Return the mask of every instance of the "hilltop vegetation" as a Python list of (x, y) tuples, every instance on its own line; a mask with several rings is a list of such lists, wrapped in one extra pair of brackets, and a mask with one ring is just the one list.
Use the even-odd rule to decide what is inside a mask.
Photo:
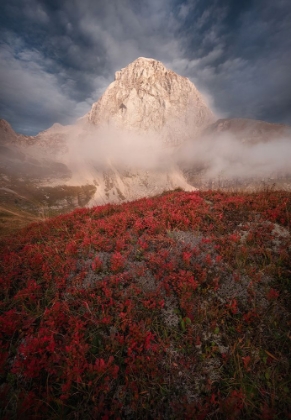
[(214, 191), (189, 193), (174, 191), (160, 196), (119, 205), (107, 205), (89, 209), (80, 209), (44, 222), (33, 224), (1, 243), (0, 290), (0, 341), (0, 389), (1, 419), (141, 419), (289, 419), (291, 410), (290, 340), (291, 248), (291, 193), (267, 191), (252, 194), (226, 193)]

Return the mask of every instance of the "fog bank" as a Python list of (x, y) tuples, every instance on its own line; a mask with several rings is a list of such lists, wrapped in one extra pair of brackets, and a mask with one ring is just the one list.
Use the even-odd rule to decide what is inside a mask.
[(177, 160), (180, 164), (189, 167), (204, 167), (204, 178), (213, 179), (222, 176), (230, 180), (236, 179), (257, 178), (267, 177), (276, 174), (291, 174), (291, 138), (278, 138), (266, 143), (258, 143), (252, 144), (237, 138), (233, 135), (228, 133), (222, 133), (195, 139), (194, 141), (185, 143), (180, 149), (178, 155)]
[(177, 147), (166, 143), (166, 138), (159, 135), (155, 132), (139, 133), (132, 131), (127, 131), (107, 125), (100, 128), (90, 127), (71, 133), (68, 143), (69, 152), (66, 163), (73, 172), (80, 172), (82, 168), (101, 171), (111, 168), (117, 170), (135, 172), (142, 171), (167, 172), (174, 168), (203, 168), (203, 177), (207, 179), (214, 179), (221, 176), (230, 180), (252, 178), (260, 178), (291, 173), (291, 138), (283, 137), (275, 138), (271, 141), (252, 143), (243, 140), (230, 133), (217, 133), (201, 136), (188, 135), (189, 140)]

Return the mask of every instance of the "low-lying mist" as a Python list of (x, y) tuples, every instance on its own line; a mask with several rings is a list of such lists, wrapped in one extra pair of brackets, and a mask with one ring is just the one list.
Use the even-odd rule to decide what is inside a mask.
[(68, 164), (73, 171), (75, 167), (85, 164), (93, 166), (96, 169), (103, 170), (109, 167), (113, 167), (119, 170), (127, 170), (136, 171), (140, 170), (151, 171), (165, 171), (174, 164), (175, 159), (172, 148), (166, 147), (161, 137), (153, 132), (141, 133), (137, 133), (133, 131), (126, 131), (108, 126), (84, 132), (70, 138), (68, 145), (69, 153), (68, 160)]
[(127, 170), (133, 172), (144, 171), (167, 172), (175, 168), (203, 168), (203, 178), (208, 179), (214, 179), (219, 176), (229, 179), (263, 178), (280, 174), (286, 175), (291, 173), (291, 138), (276, 138), (268, 142), (258, 142), (253, 144), (247, 141), (243, 141), (230, 133), (218, 133), (210, 135), (198, 136), (191, 138), (178, 146), (169, 146), (166, 142), (166, 137), (159, 136), (156, 132), (138, 133), (131, 131), (126, 131), (108, 126), (96, 129), (91, 127), (78, 132), (71, 136), (68, 145), (69, 152), (67, 164), (72, 171), (77, 173), (81, 170), (101, 171), (111, 168), (122, 171)]
[(203, 176), (209, 179), (214, 179), (220, 175), (230, 180), (236, 179), (257, 178), (267, 177), (276, 174), (291, 174), (291, 138), (275, 138), (271, 141), (266, 143), (258, 143), (252, 144), (246, 141), (245, 142), (231, 134), (227, 133), (219, 134), (197, 138), (190, 142), (185, 143), (180, 149), (176, 161), (188, 167), (204, 167)]

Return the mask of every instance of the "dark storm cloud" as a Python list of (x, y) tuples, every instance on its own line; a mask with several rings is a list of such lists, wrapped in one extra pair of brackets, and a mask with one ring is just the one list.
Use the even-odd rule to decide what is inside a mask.
[(275, 3), (270, 0), (233, 2), (224, 0), (219, 1), (137, 0), (85, 0), (81, 2), (76, 0), (25, 0), (6, 0), (0, 19), (1, 30), (0, 71), (1, 88), (0, 117), (7, 119), (17, 131), (32, 133), (45, 128), (56, 122), (67, 124), (86, 113), (114, 78), (114, 72), (140, 56), (151, 57), (162, 61), (166, 66), (191, 79), (207, 96), (215, 111), (220, 115), (258, 118), (274, 121), (291, 123), (290, 110), (290, 95), (288, 91), (290, 84), (290, 13), (289, 0), (279, 0)]
[[(187, 45), (187, 53), (175, 62), (175, 69), (188, 76), (198, 87), (212, 96), (215, 109), (223, 115), (254, 118), (291, 124), (291, 53), (291, 8), (289, 0), (282, 0), (275, 2), (269, 0), (259, 1), (229, 2), (224, 1), (207, 3), (203, 2), (204, 9), (201, 14), (201, 2), (189, 2), (189, 8), (191, 12), (186, 19), (187, 24), (183, 28), (180, 36)], [(201, 17), (190, 23), (190, 14), (195, 17), (197, 13)]]

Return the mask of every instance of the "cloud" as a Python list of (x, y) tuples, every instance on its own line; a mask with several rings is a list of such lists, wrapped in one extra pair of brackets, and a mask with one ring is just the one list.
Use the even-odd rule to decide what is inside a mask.
[[(94, 179), (94, 176), (108, 170), (125, 174), (133, 174), (145, 171), (152, 175), (156, 173), (165, 174), (184, 168), (188, 172), (193, 170), (197, 173), (203, 168), (199, 175), (204, 180), (213, 180), (223, 179), (229, 182), (254, 181), (262, 181), (266, 178), (291, 175), (290, 163), (291, 159), (291, 140), (287, 133), (274, 137), (267, 142), (254, 143), (244, 142), (242, 136), (227, 132), (216, 133), (194, 138), (192, 129), (188, 128), (189, 139), (181, 144), (179, 148), (166, 146), (162, 137), (157, 132), (148, 132), (143, 134), (130, 130), (123, 130), (112, 125), (107, 124), (97, 128), (85, 124), (81, 124), (67, 132), (69, 154), (65, 156), (64, 163), (69, 167), (74, 176), (74, 182), (82, 182)], [(179, 121), (176, 121), (176, 128), (179, 128)], [(243, 135), (247, 135), (247, 129)]]
[[(83, 101), (74, 100), (70, 92), (74, 87), (75, 82), (67, 77), (62, 82), (62, 75), (48, 72), (47, 69), (52, 66), (51, 60), (44, 57), (38, 50), (30, 50), (24, 49), (19, 39), (15, 39), (13, 43), (21, 46), (20, 52), (15, 56), (14, 50), (11, 46), (7, 45), (0, 50), (0, 54), (1, 66), (0, 70), (2, 103), (5, 103), (5, 110), (2, 110), (2, 116), (9, 121), (15, 121), (14, 127), (19, 131), (29, 135), (32, 131), (34, 135), (39, 131), (50, 126), (55, 122), (60, 122), (64, 124), (68, 124), (73, 122), (88, 111), (94, 98), (87, 98)], [(101, 77), (95, 79), (94, 91), (92, 93), (97, 95), (108, 81)]]
[(128, 170), (132, 171), (147, 170), (163, 171), (169, 169), (174, 164), (174, 160), (171, 148), (166, 148), (162, 139), (154, 132), (148, 132), (143, 134), (128, 130), (124, 130), (108, 125), (97, 128), (87, 127), (87, 131), (84, 131), (84, 126), (82, 125), (78, 128), (74, 128), (68, 137), (68, 146), (69, 152), (67, 164), (73, 172), (82, 167), (91, 166), (98, 170), (107, 169), (108, 165), (120, 170)]
[(222, 177), (231, 181), (239, 179), (248, 179), (253, 178), (260, 179), (273, 176), (291, 174), (290, 164), (291, 158), (291, 138), (284, 137), (276, 138), (267, 143), (262, 143), (251, 144), (243, 142), (230, 133), (225, 133), (221, 134), (217, 134), (185, 144), (180, 148), (178, 159), (180, 163), (188, 165), (193, 168), (198, 167), (204, 168), (203, 178), (214, 180)]
[[(194, 28), (192, 36), (186, 33), (188, 43), (193, 49), (198, 48), (200, 57), (184, 57), (184, 73), (195, 83), (198, 88), (212, 96), (215, 108), (225, 115), (261, 119), (273, 122), (281, 122), (291, 124), (291, 101), (288, 88), (291, 84), (290, 70), (291, 66), (291, 57), (288, 52), (291, 48), (291, 11), (287, 0), (282, 0), (278, 3), (267, 0), (245, 8), (233, 10), (230, 2), (228, 7), (220, 9), (221, 18), (219, 23), (212, 13), (203, 12), (200, 19), (206, 26), (210, 25), (205, 38), (201, 39), (202, 32)], [(211, 52), (206, 53), (209, 47)]]
[(193, 6), (191, 4), (187, 3), (184, 3), (179, 6), (178, 17), (184, 20), (189, 15), (191, 10)]

